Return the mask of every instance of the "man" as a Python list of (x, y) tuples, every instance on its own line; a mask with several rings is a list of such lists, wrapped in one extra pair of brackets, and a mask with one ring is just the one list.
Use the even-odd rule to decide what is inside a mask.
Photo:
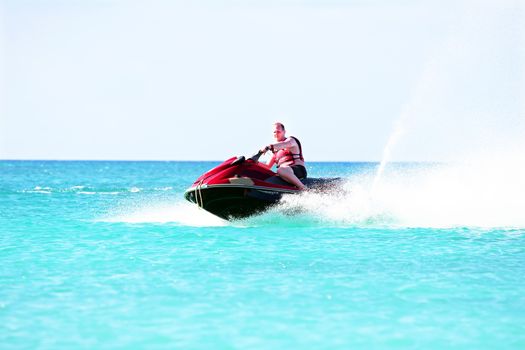
[(270, 150), (272, 151), (273, 155), (267, 165), (270, 169), (275, 163), (277, 166), (277, 172), (280, 177), (302, 190), (306, 189), (306, 188), (299, 179), (302, 178), (306, 178), (307, 176), (301, 145), (298, 139), (292, 136), (287, 139), (285, 128), (283, 124), (277, 121), (274, 125), (274, 137), (277, 143), (271, 144), (260, 150), (263, 154)]

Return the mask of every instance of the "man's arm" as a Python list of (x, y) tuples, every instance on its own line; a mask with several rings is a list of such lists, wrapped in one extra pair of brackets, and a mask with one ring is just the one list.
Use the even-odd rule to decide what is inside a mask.
[(275, 153), (271, 158), (267, 165), (267, 166), (270, 170), (275, 163)]
[(296, 141), (292, 138), (289, 138), (284, 141), (273, 144), (272, 144), (274, 152), (285, 148), (291, 149), (290, 148), (297, 145)]

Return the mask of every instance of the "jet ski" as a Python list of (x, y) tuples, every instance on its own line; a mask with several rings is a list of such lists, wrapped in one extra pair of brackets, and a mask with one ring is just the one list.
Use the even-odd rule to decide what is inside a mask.
[[(185, 192), (184, 196), (189, 201), (196, 204), (201, 208), (219, 217), (228, 220), (244, 218), (261, 213), (278, 203), (284, 194), (296, 194), (304, 192), (284, 180), (269, 168), (257, 161), (263, 153), (259, 152), (253, 156), (247, 159), (243, 156), (231, 158), (200, 176)], [(308, 187), (307, 191), (325, 191), (334, 188), (341, 178), (307, 178), (299, 180)]]

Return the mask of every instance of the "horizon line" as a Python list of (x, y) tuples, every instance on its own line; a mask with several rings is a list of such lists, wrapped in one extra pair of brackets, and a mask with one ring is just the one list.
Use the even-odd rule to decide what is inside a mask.
[[(35, 161), (50, 162), (223, 162), (226, 160), (215, 160), (211, 159), (207, 160), (195, 160), (173, 159), (53, 159), (49, 158), (43, 159), (18, 159), (0, 158), (0, 162), (7, 162), (11, 161), (18, 162), (37, 162)], [(379, 164), (382, 161), (376, 160), (313, 160), (306, 162), (306, 164), (311, 163), (375, 163)], [(445, 163), (442, 161), (437, 161), (427, 160), (423, 161), (419, 160), (394, 160), (387, 163)]]

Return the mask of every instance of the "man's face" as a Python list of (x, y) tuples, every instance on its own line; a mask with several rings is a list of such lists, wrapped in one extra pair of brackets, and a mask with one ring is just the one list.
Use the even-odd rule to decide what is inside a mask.
[(274, 137), (277, 141), (281, 141), (285, 139), (285, 131), (283, 131), (280, 125), (276, 124), (275, 126), (274, 124), (274, 129), (273, 133)]

